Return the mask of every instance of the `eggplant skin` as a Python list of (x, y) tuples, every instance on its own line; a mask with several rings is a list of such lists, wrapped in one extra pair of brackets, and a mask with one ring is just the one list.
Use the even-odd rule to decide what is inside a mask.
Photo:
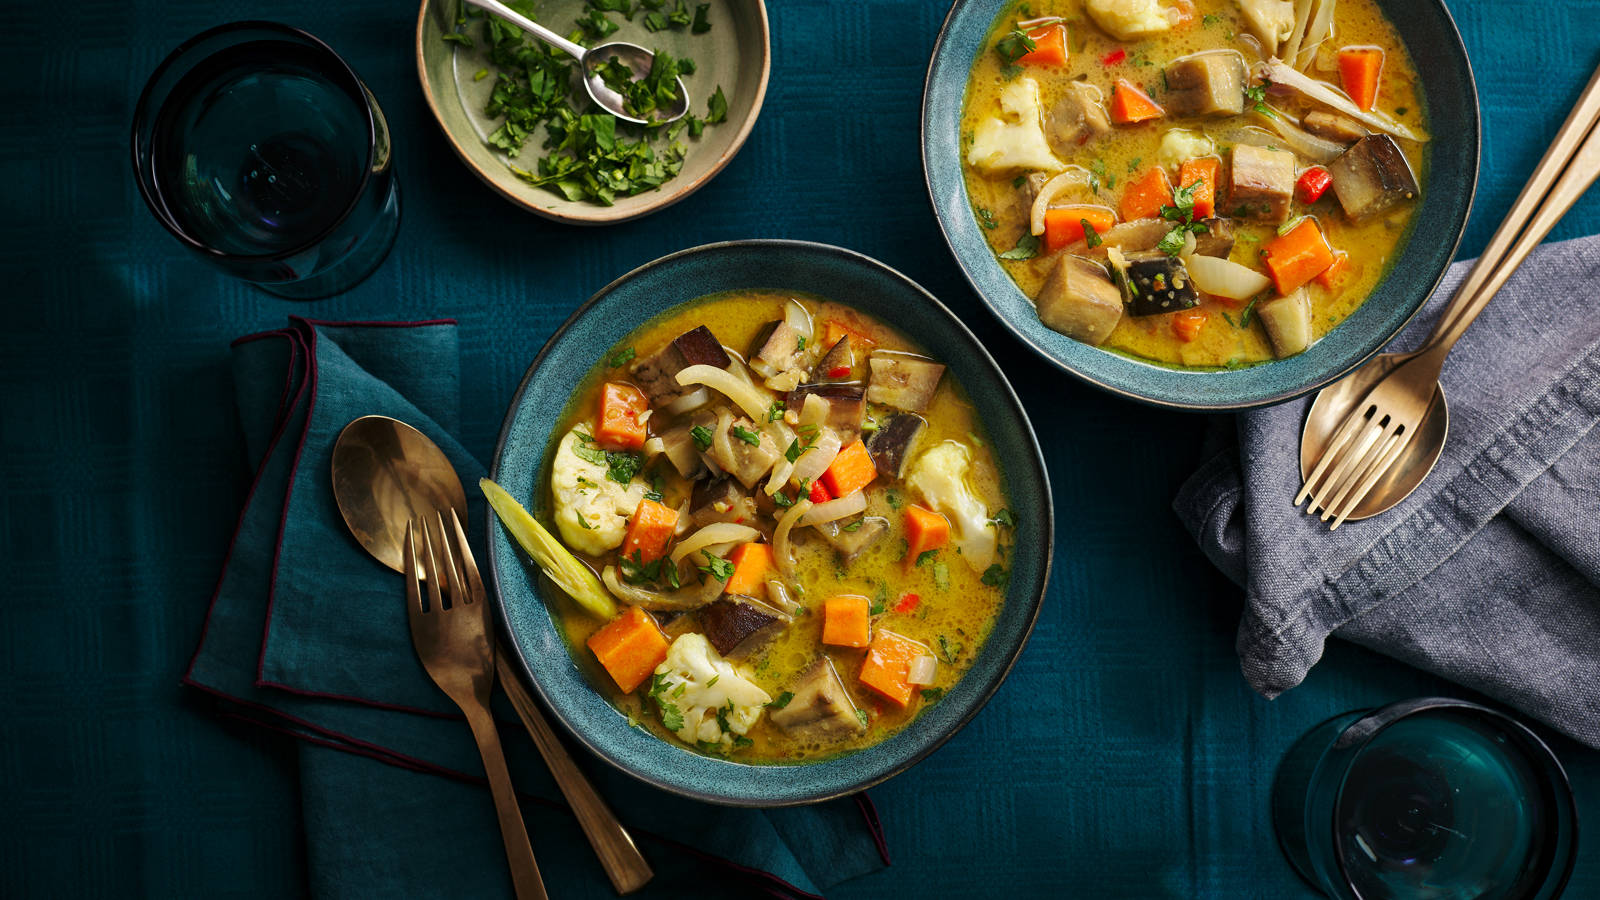
[(868, 452), (874, 462), (879, 474), (889, 479), (901, 479), (912, 446), (926, 424), (923, 418), (913, 413), (900, 413), (888, 417), (872, 435), (866, 444)]
[(1128, 256), (1128, 267), (1121, 280), (1129, 315), (1137, 317), (1169, 313), (1198, 306), (1199, 298), (1186, 268), (1180, 259), (1161, 253)]
[(787, 624), (779, 615), (759, 607), (755, 601), (738, 596), (716, 600), (698, 612), (700, 623), (707, 638), (721, 656), (732, 659), (745, 655), (771, 638)]

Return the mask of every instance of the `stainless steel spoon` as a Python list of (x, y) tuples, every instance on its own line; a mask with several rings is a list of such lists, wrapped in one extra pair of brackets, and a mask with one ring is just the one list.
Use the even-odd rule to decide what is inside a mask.
[[(403, 551), (409, 518), (452, 508), (462, 520), (468, 515), (462, 483), (445, 454), (425, 435), (403, 422), (385, 416), (366, 416), (353, 420), (340, 432), (331, 458), (335, 499), (346, 522), (359, 543), (384, 566), (404, 573)], [(652, 869), (612, 811), (575, 764), (512, 667), (510, 651), (497, 638), (495, 651), (496, 677), (534, 741), (619, 894), (627, 894), (644, 886), (653, 876)]]
[(621, 120), (635, 124), (664, 124), (680, 119), (689, 109), (689, 98), (686, 86), (680, 76), (676, 81), (676, 102), (669, 107), (658, 108), (651, 119), (641, 119), (626, 112), (622, 95), (608, 86), (597, 71), (599, 67), (614, 58), (629, 69), (635, 83), (647, 76), (654, 64), (654, 54), (651, 50), (629, 42), (613, 41), (590, 48), (585, 48), (565, 38), (497, 0), (464, 0), (469, 4), (508, 21), (578, 60), (586, 91), (596, 104)]

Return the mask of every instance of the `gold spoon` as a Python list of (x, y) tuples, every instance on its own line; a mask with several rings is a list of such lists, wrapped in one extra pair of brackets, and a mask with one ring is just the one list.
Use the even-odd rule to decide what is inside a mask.
[[(378, 561), (398, 572), (404, 572), (403, 552), (408, 520), (452, 508), (462, 520), (468, 515), (462, 483), (445, 454), (425, 435), (403, 422), (385, 416), (364, 416), (349, 423), (340, 433), (332, 455), (332, 475), (335, 498), (344, 519), (358, 542)], [(497, 638), (495, 652), (497, 676), (619, 894), (628, 894), (646, 885), (654, 872), (613, 812), (576, 765), (512, 667), (508, 649)]]
[[(1527, 255), (1581, 196), (1595, 176), (1594, 158), (1573, 160), (1576, 154), (1592, 158), (1596, 140), (1585, 141), (1600, 116), (1600, 72), (1598, 68), (1545, 154), (1483, 252), (1460, 285), (1427, 339), (1417, 351), (1380, 354), (1345, 378), (1319, 392), (1307, 414), (1300, 445), (1301, 481), (1308, 481), (1336, 433), (1377, 384), (1406, 363), (1448, 340), (1452, 344)], [(1382, 513), (1405, 499), (1428, 476), (1440, 456), (1448, 434), (1449, 414), (1442, 385), (1437, 384), (1415, 435), (1345, 519), (1360, 520)], [(1554, 194), (1550, 190), (1565, 172)]]

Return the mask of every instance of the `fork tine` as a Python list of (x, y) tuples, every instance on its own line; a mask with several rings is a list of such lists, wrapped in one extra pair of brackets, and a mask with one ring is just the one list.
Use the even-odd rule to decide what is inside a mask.
[(1344, 486), (1352, 467), (1364, 459), (1384, 431), (1379, 412), (1375, 411), (1359, 435), (1338, 459), (1331, 472), (1319, 487), (1306, 509), (1307, 515), (1317, 515), (1319, 510), (1325, 510), (1331, 497)]
[(464, 604), (469, 600), (461, 576), (457, 560), (458, 552), (452, 546), (452, 540), (443, 520), (442, 513), (436, 511), (429, 523), (431, 529), (436, 526), (445, 570), (448, 577), (447, 585), (450, 596), (451, 609)]
[(1359, 474), (1365, 472), (1383, 440), (1387, 438), (1392, 421), (1378, 422), (1379, 414), (1375, 413), (1372, 425), (1363, 435), (1360, 444), (1342, 459), (1333, 475), (1316, 498), (1314, 505), (1320, 512), (1319, 518), (1325, 521), (1329, 518), (1328, 509), (1343, 498), (1356, 481)]
[(484, 596), (484, 587), (463, 527), (453, 507), (450, 517), (456, 539), (460, 568), (463, 570), (470, 598)]
[(1348, 501), (1337, 513), (1330, 527), (1330, 531), (1337, 529), (1360, 504), (1378, 481), (1390, 470), (1394, 462), (1416, 433), (1416, 428), (1406, 428), (1396, 433), (1385, 447), (1382, 454)]
[(1305, 481), (1293, 502), (1296, 508), (1310, 496), (1331, 465), (1340, 457), (1341, 453), (1367, 423), (1369, 413), (1375, 413), (1375, 409), (1369, 405), (1364, 407), (1348, 416), (1325, 448), (1312, 473)]
[(417, 550), (414, 533), (414, 521), (408, 520), (406, 528), (405, 543), (403, 550), (403, 563), (405, 571), (406, 604), (409, 618), (414, 618), (423, 612), (421, 600), (421, 589), (417, 576)]
[(1403, 432), (1403, 427), (1398, 427), (1393, 430), (1386, 429), (1365, 455), (1350, 472), (1343, 485), (1328, 500), (1319, 519), (1326, 522), (1336, 517), (1341, 510), (1352, 508), (1361, 501), (1360, 487), (1374, 472), (1381, 476), (1383, 470), (1385, 455), (1399, 435)]
[(425, 570), (429, 603), (429, 612), (441, 612), (444, 608), (442, 603), (440, 569), (436, 559), (433, 540), (424, 518), (422, 525), (423, 546), (425, 558)]

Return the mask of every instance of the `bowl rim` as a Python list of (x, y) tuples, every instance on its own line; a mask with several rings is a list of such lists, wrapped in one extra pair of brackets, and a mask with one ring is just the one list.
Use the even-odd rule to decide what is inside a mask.
[[(1448, 252), (1416, 301), (1409, 301), (1411, 308), (1386, 336), (1375, 331), (1344, 367), (1337, 366), (1300, 384), (1248, 400), (1208, 402), (1163, 396), (1112, 383), (1080, 370), (1032, 338), (985, 293), (976, 274), (958, 248), (950, 227), (942, 214), (933, 183), (933, 163), (929, 129), (935, 72), (950, 36), (952, 24), (962, 9), (985, 0), (953, 0), (933, 46), (924, 78), (919, 128), (924, 186), (942, 238), (967, 283), (984, 307), (1009, 333), (1052, 366), (1088, 384), (1118, 396), (1156, 407), (1206, 412), (1238, 411), (1280, 404), (1317, 391), (1342, 378), (1368, 362), (1407, 328), (1439, 288), (1463, 240), (1475, 200), (1482, 162), (1482, 113), (1476, 78), (1459, 27), (1444, 0), (1424, 0), (1441, 15), (1445, 26), (1442, 36), (1460, 55), (1470, 102), (1472, 163), (1464, 188), (1465, 203)], [(1210, 372), (1166, 366), (1127, 356), (1127, 362), (1159, 370), (1226, 377), (1229, 372)], [(1250, 368), (1263, 368), (1284, 360), (1271, 360)], [(1380, 288), (1393, 274), (1391, 269), (1377, 284)], [(1408, 249), (1415, 235), (1406, 236), (1404, 247)]]
[[(732, 796), (681, 785), (632, 768), (571, 723), (536, 676), (521, 643), (514, 638), (500, 590), (503, 574), (492, 544), (486, 552), (497, 620), (519, 670), (563, 729), (596, 756), (635, 779), (670, 793), (724, 806), (768, 808), (808, 805), (858, 793), (911, 769), (961, 731), (985, 707), (1009, 675), (1028, 644), (1048, 594), (1055, 552), (1055, 524), (1053, 489), (1038, 438), (1027, 411), (1004, 372), (984, 346), (965, 324), (927, 289), (893, 267), (857, 251), (824, 243), (804, 240), (759, 238), (714, 242), (683, 249), (645, 263), (612, 280), (581, 304), (548, 338), (526, 370), (510, 400), (494, 448), (488, 477), (498, 483), (512, 427), (533, 379), (550, 352), (576, 323), (624, 284), (644, 274), (690, 256), (737, 250), (799, 251), (837, 259), (878, 271), (919, 294), (971, 350), (979, 364), (988, 365), (1015, 413), (1021, 435), (1031, 452), (1026, 461), (1007, 462), (1006, 473), (1014, 466), (1026, 467), (1038, 484), (1044, 540), (1039, 559), (1038, 590), (1023, 599), (1006, 598), (1006, 602), (1026, 602), (1027, 609), (1016, 644), (960, 716), (902, 760), (841, 787), (791, 793), (777, 799)], [(882, 741), (849, 754), (817, 761), (816, 766), (851, 758), (882, 745)], [(485, 507), (486, 535), (493, 536), (499, 527), (494, 511)], [(808, 768), (807, 764), (753, 766), (701, 756), (719, 762), (764, 769)], [(907, 728), (886, 739), (891, 741), (906, 733)]]
[(764, 104), (771, 74), (771, 29), (765, 0), (746, 0), (754, 5), (759, 26), (761, 71), (750, 111), (728, 147), (707, 171), (687, 182), (678, 185), (676, 178), (659, 188), (655, 202), (630, 210), (594, 205), (592, 211), (585, 207), (581, 214), (538, 206), (502, 185), (496, 176), (470, 157), (458, 137), (445, 126), (439, 100), (428, 72), (424, 52), (425, 35), (430, 7), (444, 0), (422, 0), (419, 6), (414, 39), (414, 52), (419, 83), (433, 121), (457, 158), (476, 177), (493, 191), (520, 208), (550, 220), (570, 225), (601, 226), (631, 221), (662, 210), (686, 198), (706, 185), (728, 165), (743, 147), (754, 127)]

